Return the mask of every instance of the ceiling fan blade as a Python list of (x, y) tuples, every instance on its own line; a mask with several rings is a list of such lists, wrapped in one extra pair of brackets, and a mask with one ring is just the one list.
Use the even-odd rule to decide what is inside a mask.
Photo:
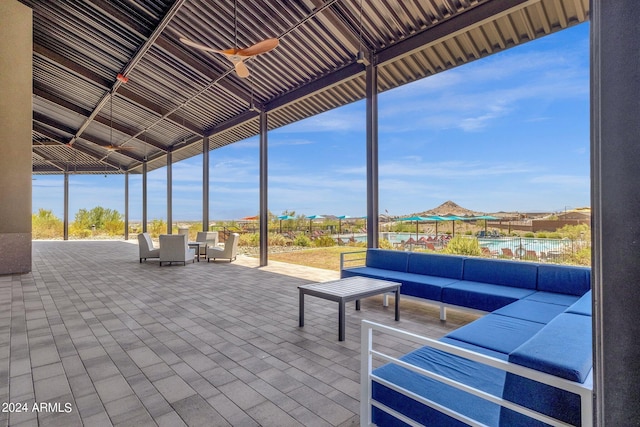
[(245, 78), (249, 76), (249, 71), (247, 67), (242, 60), (241, 60), (234, 63), (236, 72), (240, 78)]
[(223, 53), (227, 54), (230, 52), (216, 49), (197, 43), (183, 37), (180, 37), (179, 40), (183, 43), (192, 47), (194, 47), (201, 50), (218, 53)]
[(279, 40), (276, 38), (270, 38), (259, 42), (249, 47), (242, 49), (240, 49), (234, 53), (238, 55), (245, 56), (254, 56), (263, 53), (267, 52), (275, 48), (279, 45)]

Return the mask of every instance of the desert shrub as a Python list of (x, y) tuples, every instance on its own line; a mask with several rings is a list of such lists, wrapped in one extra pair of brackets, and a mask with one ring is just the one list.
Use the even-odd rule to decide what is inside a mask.
[(318, 247), (330, 247), (335, 245), (335, 241), (332, 237), (328, 236), (321, 236), (312, 241), (313, 246)]
[(586, 266), (591, 266), (591, 247), (587, 247), (580, 249), (574, 253), (568, 254), (567, 263), (572, 264)]
[(295, 237), (294, 242), (293, 242), (295, 246), (307, 247), (311, 245), (311, 241), (306, 235), (302, 234), (299, 235)]
[(537, 238), (543, 239), (547, 238), (547, 234), (543, 232), (539, 232), (541, 233), (537, 233)]
[(378, 246), (379, 244), (379, 248), (384, 249), (393, 249), (393, 246), (391, 242), (387, 239), (379, 239)]
[(562, 235), (558, 232), (553, 232), (548, 235), (548, 238), (553, 239), (561, 239), (562, 237)]
[(577, 240), (582, 238), (585, 240), (591, 240), (591, 230), (589, 226), (585, 224), (579, 224), (577, 225), (566, 225), (556, 231), (564, 237), (567, 237), (573, 240)]
[(52, 213), (52, 210), (47, 210), (39, 208), (37, 213), (32, 214), (32, 239), (48, 239), (62, 236), (64, 231), (64, 223)]
[(449, 241), (447, 245), (442, 251), (443, 253), (450, 254), (464, 255), (481, 256), (481, 250), (477, 239), (473, 238), (466, 238), (462, 236), (456, 236)]
[(166, 234), (167, 230), (167, 224), (164, 220), (160, 219), (152, 219), (147, 225), (147, 230), (152, 238), (157, 238), (161, 234)]
[(258, 247), (260, 242), (260, 238), (259, 233), (243, 233), (245, 234), (240, 234), (238, 241), (238, 246)]
[(535, 234), (531, 232), (526, 232), (523, 237), (528, 238), (534, 238), (535, 236)]
[(286, 246), (290, 241), (290, 239), (288, 239), (284, 236), (278, 233), (270, 233), (268, 239), (270, 247), (271, 246)]
[(472, 234), (474, 233), (470, 230), (466, 230), (464, 234), (468, 236), (474, 235)]

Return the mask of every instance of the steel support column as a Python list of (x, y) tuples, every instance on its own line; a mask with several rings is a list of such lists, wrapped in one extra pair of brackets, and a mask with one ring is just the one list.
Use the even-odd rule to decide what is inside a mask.
[(64, 176), (64, 195), (63, 218), (63, 239), (66, 241), (69, 237), (69, 174), (66, 170)]
[(203, 191), (202, 202), (202, 231), (209, 231), (209, 159), (210, 155), (209, 142), (209, 137), (207, 136), (203, 138), (203, 163), (202, 167), (203, 171), (202, 190)]
[(125, 172), (124, 181), (124, 187), (125, 185), (124, 192), (124, 239), (127, 240), (129, 239), (129, 172)]
[(366, 67), (366, 156), (367, 194), (367, 247), (372, 248), (378, 248), (378, 226), (379, 218), (378, 185), (378, 108), (377, 95), (378, 91), (377, 84), (377, 70), (376, 65), (372, 63)]
[(260, 243), (260, 266), (266, 266), (268, 263), (268, 184), (267, 180), (268, 176), (268, 150), (267, 127), (267, 112), (261, 111), (259, 116), (260, 120), (260, 151), (259, 155), (260, 171), (260, 187), (259, 196), (260, 200), (259, 215)]
[(172, 152), (170, 148), (167, 154), (167, 173), (166, 177), (167, 203), (167, 234), (172, 234)]
[(142, 166), (142, 231), (147, 232), (147, 191), (147, 162), (145, 161)]
[(638, 26), (640, 11), (637, 0), (591, 1), (591, 153), (592, 261), (593, 318), (595, 417), (597, 426), (623, 426), (640, 425), (640, 339), (640, 293), (637, 288), (640, 281), (640, 264), (637, 259), (640, 248), (640, 186), (638, 136), (640, 132), (640, 105), (638, 98), (640, 83), (638, 76), (640, 65)]

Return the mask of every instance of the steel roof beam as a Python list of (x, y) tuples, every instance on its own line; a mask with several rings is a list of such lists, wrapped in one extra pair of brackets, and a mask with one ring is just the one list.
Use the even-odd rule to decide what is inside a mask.
[[(39, 113), (33, 112), (33, 118), (34, 122), (40, 123), (61, 131), (65, 133), (73, 133), (73, 129), (69, 128), (63, 124), (58, 122)], [(104, 141), (98, 138), (84, 134), (80, 139), (82, 139), (97, 145), (103, 148), (105, 148), (111, 145), (108, 141)], [(123, 150), (118, 152), (119, 154), (136, 161), (143, 161), (143, 158), (133, 153), (129, 153)], [(98, 159), (101, 154), (94, 154), (91, 156)]]
[[(91, 114), (91, 111), (83, 108), (50, 93), (39, 85), (34, 85), (34, 95), (47, 100), (59, 106), (84, 116), (87, 117)], [(136, 131), (112, 121), (102, 116), (96, 116), (94, 121), (102, 124), (108, 127), (112, 127), (119, 132), (129, 136), (135, 135)], [(151, 146), (164, 152), (167, 152), (167, 147), (159, 141), (147, 137), (144, 139), (136, 139), (137, 142)]]
[(338, 70), (298, 88), (284, 94), (264, 104), (266, 111), (270, 111), (278, 109), (295, 102), (299, 102), (320, 92), (340, 84), (345, 81), (350, 80), (365, 73), (365, 68), (363, 64), (355, 62)]
[[(34, 123), (34, 131), (35, 131), (44, 135), (51, 140), (56, 142), (63, 146), (72, 148), (95, 159), (96, 162), (105, 164), (118, 169), (122, 169), (121, 165), (113, 163), (107, 159), (102, 158), (89, 150), (79, 146), (71, 146), (67, 143), (60, 140), (62, 137), (59, 135), (52, 132), (47, 128), (43, 126), (38, 123)], [(78, 163), (75, 160), (74, 163)]]
[[(109, 91), (113, 82), (108, 81), (98, 74), (71, 61), (40, 45), (34, 44), (34, 52), (50, 60), (95, 84), (105, 91)], [(149, 101), (118, 85), (119, 88), (117, 93), (125, 99), (152, 113), (163, 116), (169, 111)], [(99, 113), (109, 100), (110, 92), (108, 92), (98, 103), (95, 109), (88, 114), (84, 114), (87, 118), (79, 129), (74, 134), (75, 136), (72, 141), (75, 141), (86, 129), (92, 120), (96, 118)], [(202, 130), (194, 124), (185, 121), (174, 113), (166, 117), (175, 125), (188, 131), (202, 136)], [(161, 147), (156, 147), (167, 151), (164, 145)]]
[(230, 80), (219, 80), (217, 78), (227, 70), (213, 69), (210, 65), (205, 64), (198, 60), (179, 45), (164, 35), (161, 35), (156, 41), (156, 45), (179, 60), (195, 70), (207, 78), (213, 81), (217, 80), (217, 85), (235, 98), (243, 101), (248, 104), (250, 100), (250, 93), (244, 90)]
[(477, 5), (461, 13), (455, 15), (423, 31), (375, 53), (377, 64), (382, 65), (403, 58), (421, 50), (443, 39), (451, 37), (457, 33), (467, 31), (471, 28), (478, 27), (489, 21), (494, 21), (499, 17), (524, 7), (532, 3), (536, 3), (540, 0), (511, 0), (507, 1), (488, 1)]

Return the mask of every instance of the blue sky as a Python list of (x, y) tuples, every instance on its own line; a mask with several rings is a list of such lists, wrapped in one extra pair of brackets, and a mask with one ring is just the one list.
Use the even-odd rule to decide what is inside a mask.
[[(379, 99), (379, 213), (403, 215), (433, 208), (449, 199), (469, 209), (483, 212), (512, 211), (556, 211), (590, 205), (589, 169), (589, 24), (583, 24), (491, 56), (380, 94)], [(365, 102), (360, 101), (269, 132), (269, 210), (277, 215), (287, 210), (306, 215), (325, 214), (360, 216), (366, 214), (365, 121)], [(257, 214), (259, 209), (259, 165), (258, 138), (254, 137), (210, 152), (210, 219), (234, 219)], [(102, 206), (124, 212), (124, 176), (71, 176), (70, 181), (70, 220), (78, 209)], [(202, 214), (201, 155), (173, 165), (173, 220), (200, 220)], [(63, 180), (61, 176), (37, 176), (33, 190), (33, 210), (50, 209), (60, 218), (63, 214)], [(148, 173), (149, 219), (166, 219), (166, 172), (164, 168)], [(130, 176), (130, 219), (138, 221), (142, 217), (141, 176)]]

